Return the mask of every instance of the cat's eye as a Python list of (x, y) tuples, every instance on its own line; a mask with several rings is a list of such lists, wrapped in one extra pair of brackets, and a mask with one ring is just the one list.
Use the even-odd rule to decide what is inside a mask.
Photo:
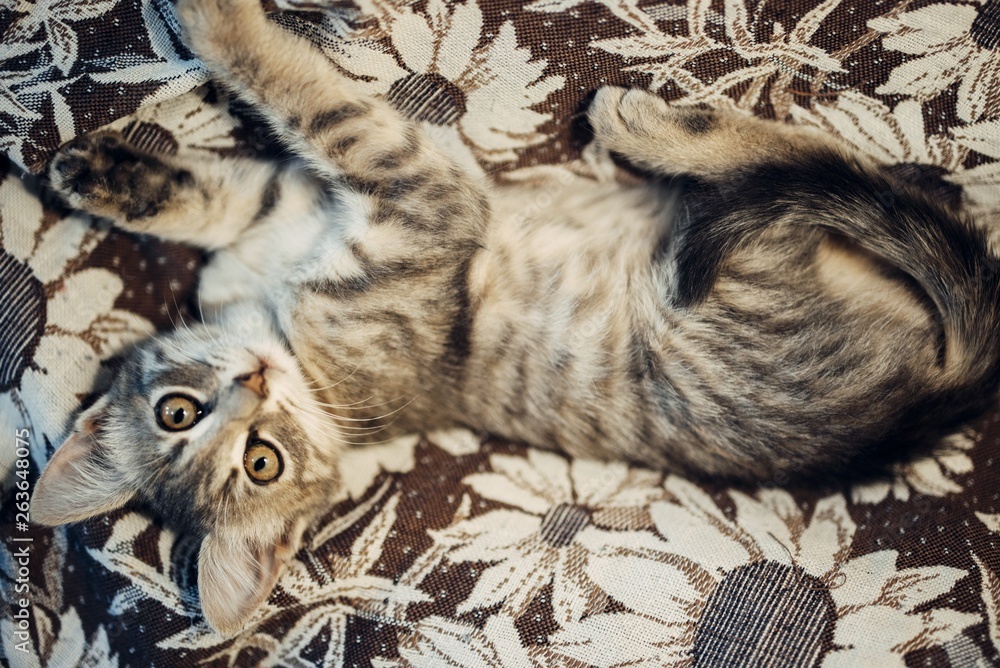
[(160, 399), (155, 408), (156, 419), (161, 428), (171, 431), (180, 431), (188, 429), (195, 425), (205, 413), (203, 405), (192, 397), (182, 394), (168, 394)]
[(276, 480), (281, 474), (283, 470), (283, 463), (280, 455), (276, 449), (265, 441), (255, 440), (249, 443), (244, 453), (244, 467), (253, 482), (260, 484), (267, 484)]

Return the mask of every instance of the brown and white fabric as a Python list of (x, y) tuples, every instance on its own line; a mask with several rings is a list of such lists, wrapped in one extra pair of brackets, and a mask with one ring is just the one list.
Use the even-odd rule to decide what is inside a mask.
[[(351, 452), (345, 459), (349, 492), (314, 530), (252, 625), (234, 640), (214, 635), (201, 617), (196, 584), (197, 540), (172, 533), (137, 507), (56, 531), (19, 525), (15, 497), (20, 479), (34, 479), (66, 433), (75, 411), (103, 385), (125, 345), (189, 317), (201, 256), (192, 250), (123, 234), (45, 198), (37, 175), (60, 143), (113, 122), (141, 145), (160, 151), (233, 153), (272, 150), (274, 140), (206, 83), (206, 72), (184, 47), (168, 0), (0, 0), (0, 291), (0, 592), (0, 654), (10, 666), (696, 666), (985, 666), (1000, 663), (1000, 409), (972, 425), (938, 456), (900, 467), (892, 480), (824, 489), (782, 486), (736, 489), (610, 463), (575, 461), (461, 431), (409, 438)], [(1000, 220), (1000, 0), (463, 0), (363, 0), (293, 5), (281, 0), (277, 22), (310, 38), (346, 72), (414, 117), (470, 166), (496, 179), (525, 179), (588, 168), (581, 111), (589, 94), (603, 84), (648, 88), (677, 103), (729, 108), (823, 129), (975, 213), (984, 224)], [(17, 458), (17, 433), (30, 444), (28, 458)], [(27, 641), (17, 617), (27, 600)]]

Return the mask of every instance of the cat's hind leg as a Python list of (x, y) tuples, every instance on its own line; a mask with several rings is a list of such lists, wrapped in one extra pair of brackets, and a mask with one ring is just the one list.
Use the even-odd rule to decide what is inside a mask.
[(717, 177), (735, 170), (770, 163), (794, 163), (818, 151), (828, 151), (834, 148), (827, 138), (810, 130), (725, 111), (712, 111), (668, 104), (661, 98), (644, 90), (604, 87), (598, 90), (587, 114), (596, 139), (601, 145), (640, 167), (662, 174), (687, 174), (703, 177)]
[(104, 131), (80, 137), (62, 147), (52, 159), (48, 171), (50, 187), (72, 207), (110, 220), (117, 226), (129, 231), (149, 234), (210, 249), (228, 245), (273, 201), (280, 176), (276, 165), (266, 162), (240, 158), (225, 159), (208, 156), (201, 158), (154, 155), (134, 148), (116, 131)]

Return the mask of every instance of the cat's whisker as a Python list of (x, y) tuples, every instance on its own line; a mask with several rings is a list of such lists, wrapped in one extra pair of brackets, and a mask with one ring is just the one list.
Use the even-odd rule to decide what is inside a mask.
[[(400, 396), (389, 399), (376, 404), (372, 404), (366, 403), (374, 399), (374, 394), (365, 399), (348, 404), (333, 404), (313, 399), (310, 403), (314, 406), (320, 406), (327, 408), (354, 410), (365, 410), (382, 406), (388, 406), (397, 402), (406, 399), (406, 396)], [(416, 394), (406, 403), (410, 403), (420, 394)]]
[[(365, 437), (385, 430), (389, 425), (385, 424), (372, 427), (354, 427), (337, 423), (333, 417), (313, 414), (303, 414), (302, 417), (314, 428), (318, 429), (323, 433), (349, 445), (362, 445), (372, 442)], [(364, 437), (363, 441), (350, 440), (353, 437)], [(354, 429), (346, 434), (344, 430)]]
[(356, 418), (349, 418), (337, 415), (329, 414), (329, 417), (337, 421), (360, 422), (382, 421), (399, 413), (405, 409), (417, 399), (421, 395), (418, 393), (403, 405), (392, 411), (366, 419)]
[[(366, 432), (370, 432), (379, 431), (384, 428), (384, 425), (361, 426), (353, 425), (341, 424), (337, 423), (335, 428), (338, 430), (348, 430), (360, 435)], [(312, 413), (313, 416), (322, 420), (327, 420), (336, 421), (336, 417), (323, 414)]]
[[(159, 342), (168, 346), (179, 356), (181, 360), (197, 363), (200, 361), (193, 355), (182, 348), (182, 347), (172, 340), (173, 336), (168, 336), (158, 339)], [(179, 330), (175, 330), (174, 334), (180, 338), (181, 334)]]
[(305, 426), (309, 427), (316, 430), (322, 435), (335, 442), (351, 446), (360, 446), (368, 444), (367, 441), (361, 442), (346, 440), (343, 434), (334, 428), (311, 416), (301, 415)]
[[(370, 401), (374, 398), (374, 394), (367, 397), (367, 398), (359, 400), (346, 404), (333, 404), (322, 402), (317, 400), (313, 400), (314, 404), (337, 408), (350, 408), (365, 404), (366, 402)], [(318, 390), (310, 390), (310, 392), (317, 392)]]
[(391, 412), (370, 418), (350, 418), (345, 416), (341, 416), (321, 409), (312, 410), (303, 406), (302, 409), (320, 416), (332, 419), (337, 421), (352, 422), (362, 422), (366, 423), (379, 420), (397, 413), (408, 405), (407, 404)]
[(137, 322), (136, 325), (141, 328), (148, 337), (153, 337), (156, 333), (156, 329), (154, 325), (147, 320), (143, 322)]
[(366, 399), (354, 402), (350, 404), (333, 404), (314, 400), (312, 403), (318, 406), (322, 406), (328, 408), (350, 410), (365, 410), (393, 404), (404, 399), (403, 396), (393, 398), (379, 403), (373, 404), (366, 403), (372, 400), (375, 396), (370, 396)]
[(314, 391), (323, 391), (331, 389), (352, 378), (362, 366), (366, 360), (368, 355), (367, 349), (364, 354), (350, 374), (335, 383)]
[[(161, 338), (160, 341), (173, 347), (178, 353), (183, 355), (189, 359), (193, 359), (181, 350), (171, 339), (172, 337), (183, 338), (190, 336), (190, 330), (186, 328), (184, 329), (179, 328), (177, 323), (174, 318), (169, 309), (167, 309), (167, 316), (172, 328), (172, 334)], [(180, 319), (183, 320), (182, 314), (180, 313), (175, 300), (175, 311)]]
[[(309, 420), (310, 424), (328, 434), (333, 430), (336, 438), (346, 437), (350, 434), (344, 434), (341, 430), (351, 430), (355, 436), (364, 436), (379, 432), (385, 429), (388, 425), (356, 426), (337, 423), (337, 417), (324, 411), (297, 405), (289, 399), (289, 402), (293, 407), (302, 412), (302, 417)], [(351, 445), (361, 445), (352, 441)]]
[[(344, 435), (339, 432), (339, 428), (319, 420), (316, 416), (310, 415), (302, 415), (303, 421), (306, 425), (316, 429), (322, 434), (330, 438), (336, 442), (353, 447), (360, 447), (385, 444), (394, 441), (397, 436), (378, 441), (372, 441), (368, 440), (360, 441), (355, 441), (345, 440)], [(329, 429), (333, 429), (337, 433), (331, 434)], [(384, 425), (385, 428), (390, 425)]]
[(317, 379), (312, 377), (304, 377), (303, 382), (307, 387), (315, 385), (321, 382)]
[(195, 293), (195, 301), (197, 306), (198, 312), (198, 316), (199, 320), (204, 321), (205, 315), (202, 298), (202, 291), (198, 288)]
[(371, 396), (368, 398), (347, 404), (334, 404), (315, 401), (313, 404), (341, 410), (361, 410), (366, 408), (384, 405), (392, 402), (384, 402), (377, 404), (367, 404), (375, 397)]
[(375, 432), (380, 431), (384, 429), (384, 425), (378, 426), (363, 427), (359, 426), (347, 425), (338, 425), (337, 428), (341, 430), (348, 430), (359, 433), (370, 432)]
[[(187, 323), (182, 310), (176, 300), (176, 293), (172, 284), (168, 284), (174, 307), (174, 313), (176, 313), (182, 327), (188, 334), (192, 334), (191, 330)], [(179, 328), (173, 318), (168, 307), (167, 314), (172, 326), (175, 330)]]

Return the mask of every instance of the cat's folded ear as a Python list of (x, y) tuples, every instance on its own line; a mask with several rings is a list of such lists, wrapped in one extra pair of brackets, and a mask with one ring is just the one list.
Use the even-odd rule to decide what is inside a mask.
[(287, 551), (283, 544), (254, 545), (241, 538), (229, 538), (214, 532), (207, 535), (202, 544), (199, 555), (199, 593), (204, 614), (210, 625), (221, 634), (229, 637), (238, 633), (271, 592), (281, 571)]
[(52, 526), (80, 521), (115, 510), (129, 501), (135, 494), (135, 490), (109, 461), (95, 434), (107, 408), (107, 400), (103, 398), (82, 414), (73, 432), (58, 449), (35, 485), (30, 506), (30, 514), (33, 521), (42, 524)]

